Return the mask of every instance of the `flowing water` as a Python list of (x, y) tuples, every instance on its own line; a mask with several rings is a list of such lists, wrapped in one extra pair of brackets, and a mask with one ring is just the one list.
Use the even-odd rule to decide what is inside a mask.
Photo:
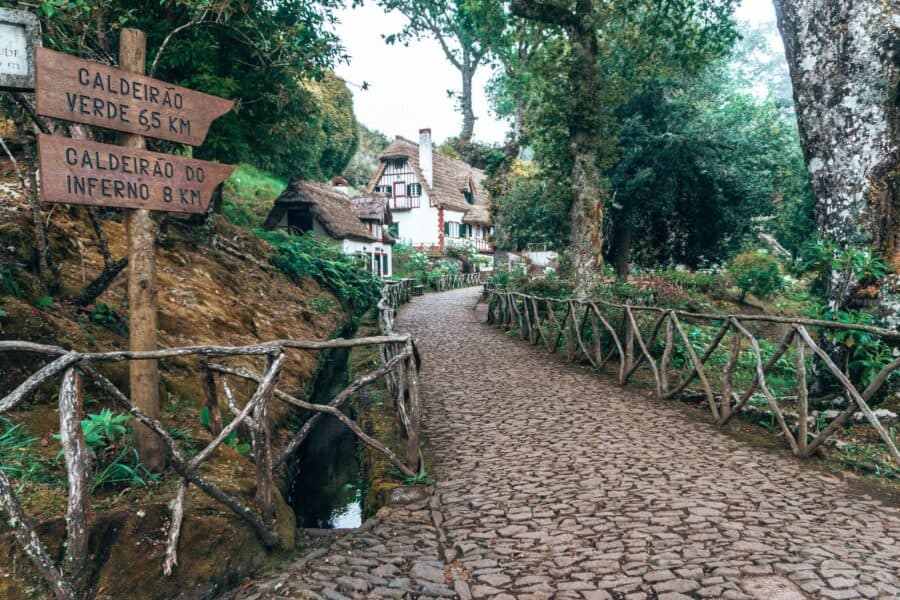
[(309, 528), (346, 529), (360, 526), (363, 515), (362, 499), (364, 494), (363, 474), (360, 466), (358, 439), (335, 418), (326, 416), (313, 430), (299, 451), (299, 469), (289, 492), (289, 500), (297, 517), (298, 526)]

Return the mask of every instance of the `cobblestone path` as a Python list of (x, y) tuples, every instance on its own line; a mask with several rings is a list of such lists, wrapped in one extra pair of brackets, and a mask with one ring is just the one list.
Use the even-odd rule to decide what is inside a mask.
[(397, 328), (416, 335), (423, 355), (423, 393), (427, 404), (426, 429), (438, 481), (431, 496), (389, 509), (362, 530), (345, 534), (310, 558), (288, 566), (271, 579), (242, 592), (241, 597), (368, 597), (623, 598), (900, 598), (900, 510), (854, 492), (838, 480), (800, 465), (788, 456), (753, 448), (637, 393), (622, 389), (477, 322), (472, 308), (478, 293), (472, 289), (420, 297), (402, 312)]

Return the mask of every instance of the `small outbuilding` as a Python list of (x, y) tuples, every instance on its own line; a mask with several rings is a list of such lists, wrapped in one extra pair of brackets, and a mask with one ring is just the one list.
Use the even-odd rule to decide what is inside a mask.
[(377, 206), (377, 197), (371, 198), (350, 199), (341, 188), (293, 178), (285, 190), (276, 200), (265, 221), (264, 228), (268, 230), (283, 229), (298, 235), (311, 232), (313, 236), (340, 248), (345, 254), (363, 257), (368, 268), (379, 276), (388, 277), (392, 276), (392, 246), (394, 242), (387, 231), (390, 217), (386, 207), (380, 215)]

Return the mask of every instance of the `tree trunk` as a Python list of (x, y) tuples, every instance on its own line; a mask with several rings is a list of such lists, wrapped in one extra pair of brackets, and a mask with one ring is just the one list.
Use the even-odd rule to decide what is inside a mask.
[(574, 292), (577, 299), (586, 299), (594, 289), (602, 262), (602, 255), (600, 251), (602, 244), (602, 234), (603, 204), (600, 199), (601, 195), (601, 174), (596, 161), (596, 153), (585, 139), (578, 141), (579, 135), (573, 138), (573, 159), (572, 175), (573, 199), (570, 213), (572, 224), (571, 241), (573, 250)]
[(472, 88), (473, 80), (477, 67), (477, 63), (473, 63), (467, 54), (460, 70), (462, 78), (462, 90), (459, 99), (459, 109), (463, 116), (462, 128), (460, 133), (459, 140), (460, 145), (465, 145), (470, 143), (473, 136), (476, 117), (475, 117), (473, 109)]
[(570, 78), (574, 88), (569, 128), (572, 151), (572, 183), (573, 201), (570, 213), (572, 221), (573, 268), (575, 277), (575, 297), (586, 299), (594, 288), (602, 261), (603, 182), (602, 173), (599, 167), (599, 93), (600, 88), (596, 31), (591, 0), (577, 0), (574, 23), (567, 31), (572, 51)]
[(615, 232), (613, 248), (615, 273), (618, 278), (622, 280), (627, 280), (629, 272), (630, 253), (633, 233), (633, 226), (624, 222), (623, 224), (615, 228)]
[[(801, 141), (816, 201), (818, 232), (821, 238), (846, 246), (871, 248), (883, 254), (896, 274), (900, 265), (900, 231), (896, 226), (898, 213), (897, 190), (900, 179), (900, 156), (897, 93), (900, 80), (900, 56), (897, 49), (898, 30), (895, 3), (846, 0), (774, 0), (775, 7), (791, 76)], [(829, 277), (827, 299), (831, 308), (838, 309), (847, 299), (845, 280), (851, 275), (834, 272)]]
[(510, 11), (517, 16), (560, 26), (564, 29), (569, 43), (568, 74), (571, 87), (566, 114), (571, 150), (571, 184), (572, 200), (570, 215), (572, 221), (571, 242), (573, 254), (574, 294), (577, 299), (586, 299), (595, 286), (602, 263), (602, 226), (605, 191), (600, 163), (601, 155), (601, 128), (600, 71), (593, 0), (576, 0), (573, 10), (555, 3), (530, 0), (513, 0)]

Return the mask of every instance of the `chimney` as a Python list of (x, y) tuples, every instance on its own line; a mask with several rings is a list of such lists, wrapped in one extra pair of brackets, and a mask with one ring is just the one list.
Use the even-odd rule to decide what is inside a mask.
[(429, 187), (433, 186), (433, 180), (432, 139), (431, 130), (427, 128), (419, 130), (419, 166), (426, 180)]
[(344, 178), (340, 176), (335, 176), (332, 181), (332, 190), (342, 193), (349, 196), (349, 182)]

